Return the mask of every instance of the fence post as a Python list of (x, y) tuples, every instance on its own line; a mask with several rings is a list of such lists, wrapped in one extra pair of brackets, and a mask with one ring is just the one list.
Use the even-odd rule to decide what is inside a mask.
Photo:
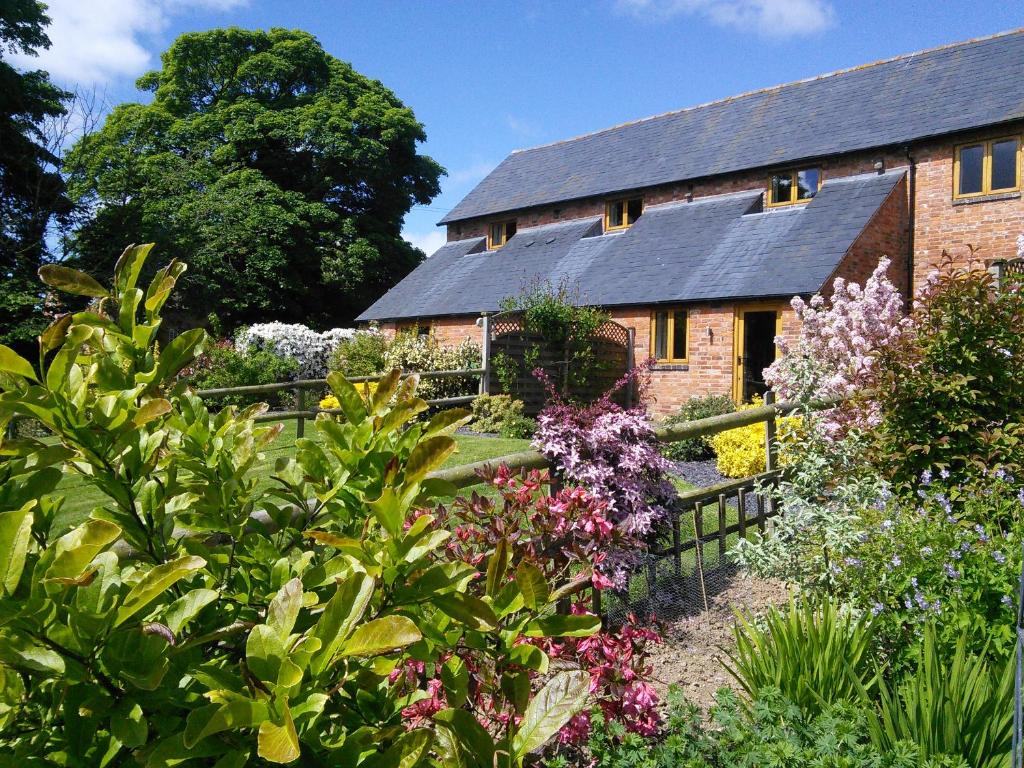
[(489, 383), (490, 371), (490, 319), (488, 315), (484, 314), (481, 318), (482, 339), (481, 350), (482, 359), (481, 363), (481, 367), (483, 371), (480, 376), (479, 389), (479, 394), (483, 395), (489, 393), (490, 389)]
[[(305, 409), (305, 403), (304, 390), (300, 387), (296, 387), (295, 390), (294, 404), (295, 410), (301, 414)], [(297, 419), (296, 435), (296, 439), (304, 437), (304, 417), (300, 414)]]
[[(631, 371), (635, 366), (635, 328), (629, 327), (627, 330), (627, 371)], [(627, 386), (625, 396), (627, 409), (633, 406), (635, 382), (631, 381)]]
[[(765, 421), (765, 443), (766, 471), (774, 471), (777, 467), (777, 458), (776, 417), (773, 411)], [(775, 404), (775, 393), (769, 389), (765, 394), (764, 399), (764, 405), (770, 406)]]

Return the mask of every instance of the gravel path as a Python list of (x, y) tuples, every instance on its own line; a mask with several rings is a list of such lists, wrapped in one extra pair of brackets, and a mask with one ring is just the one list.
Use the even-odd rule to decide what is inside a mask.
[(697, 488), (703, 488), (724, 482), (728, 479), (719, 473), (713, 459), (697, 461), (671, 461), (672, 473)]

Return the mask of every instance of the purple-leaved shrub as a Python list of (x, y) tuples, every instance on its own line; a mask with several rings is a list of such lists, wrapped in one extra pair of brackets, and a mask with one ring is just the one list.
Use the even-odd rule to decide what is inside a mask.
[[(565, 401), (553, 387), (549, 386), (549, 403), (539, 416), (534, 446), (553, 462), (555, 472), (565, 483), (582, 485), (594, 496), (606, 504), (609, 518), (639, 547), (658, 522), (665, 518), (676, 494), (674, 487), (667, 477), (669, 463), (659, 452), (653, 426), (643, 405), (625, 409), (610, 399), (615, 392), (641, 378), (648, 369), (642, 366), (628, 373), (597, 401), (584, 405)], [(546, 381), (541, 370), (534, 374)]]

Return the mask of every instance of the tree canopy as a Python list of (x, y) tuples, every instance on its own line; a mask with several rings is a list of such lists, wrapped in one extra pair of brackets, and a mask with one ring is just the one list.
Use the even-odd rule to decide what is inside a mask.
[(348, 322), (415, 266), (424, 256), (400, 237), (403, 218), (413, 204), (429, 202), (438, 192), (442, 167), (416, 149), (426, 134), (414, 115), (390, 90), (325, 52), (314, 36), (298, 30), (227, 28), (181, 35), (162, 56), (162, 67), (139, 78), (138, 87), (153, 94), (149, 104), (129, 103), (115, 108), (99, 131), (82, 139), (69, 153), (69, 187), (75, 200), (90, 209), (90, 219), (77, 231), (72, 244), (75, 262), (89, 271), (110, 270), (110, 252), (130, 242), (154, 240), (167, 253), (191, 263), (180, 302), (173, 308), (181, 321), (197, 321), (215, 312), (226, 329), (254, 321), (279, 320), (325, 325)]
[(44, 71), (20, 71), (2, 57), (11, 53), (35, 54), (38, 49), (50, 46), (44, 30), (49, 21), (42, 4), (33, 0), (4, 0), (0, 5), (0, 318), (0, 342), (22, 347), (45, 326), (45, 319), (39, 311), (42, 298), (35, 272), (47, 257), (45, 238), (48, 226), (54, 216), (66, 216), (71, 208), (62, 179), (56, 168), (58, 160), (47, 147), (42, 127), (45, 120), (63, 114), (66, 93), (54, 85)]

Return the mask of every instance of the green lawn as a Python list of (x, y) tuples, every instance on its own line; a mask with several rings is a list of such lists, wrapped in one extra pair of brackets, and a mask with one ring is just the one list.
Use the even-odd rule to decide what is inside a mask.
[[(446, 463), (446, 467), (462, 465), (529, 449), (529, 440), (481, 437), (456, 434), (457, 450)], [(80, 476), (68, 473), (57, 489), (67, 495), (62, 517), (66, 519), (82, 519), (96, 506), (102, 503), (105, 497)], [(265, 451), (263, 461), (256, 466), (255, 472), (263, 476), (265, 485), (271, 484), (269, 478), (277, 460), (292, 453), (296, 436), (296, 421), (285, 421), (284, 430), (269, 450)], [(318, 432), (307, 423), (306, 437), (317, 438)]]

